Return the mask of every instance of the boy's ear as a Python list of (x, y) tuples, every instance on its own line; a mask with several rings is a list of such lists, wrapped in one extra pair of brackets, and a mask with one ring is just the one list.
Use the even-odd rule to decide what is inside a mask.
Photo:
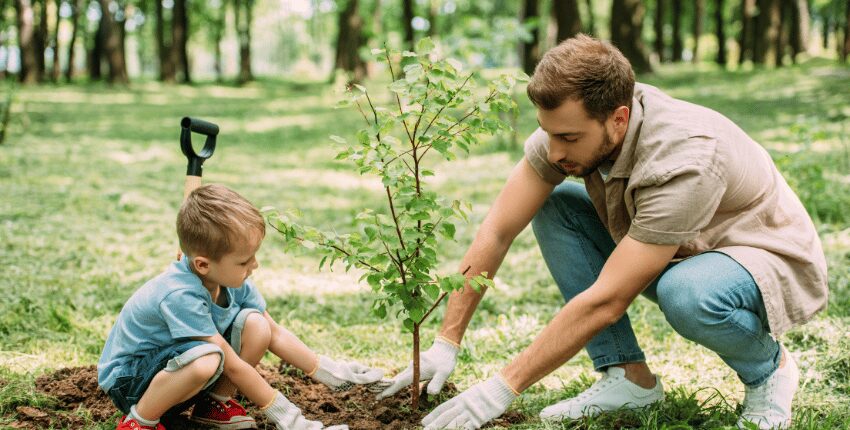
[(210, 268), (210, 260), (206, 257), (200, 256), (192, 257), (191, 262), (192, 267), (197, 274), (201, 275), (205, 275), (209, 272)]

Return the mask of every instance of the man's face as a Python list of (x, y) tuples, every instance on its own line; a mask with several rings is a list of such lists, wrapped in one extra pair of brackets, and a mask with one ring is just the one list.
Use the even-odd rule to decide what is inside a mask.
[(628, 122), (628, 108), (622, 106), (603, 123), (596, 120), (588, 115), (581, 101), (568, 100), (553, 110), (538, 109), (538, 121), (541, 128), (548, 134), (550, 141), (548, 161), (557, 165), (570, 176), (583, 177), (593, 172), (606, 161), (615, 159), (622, 144)]

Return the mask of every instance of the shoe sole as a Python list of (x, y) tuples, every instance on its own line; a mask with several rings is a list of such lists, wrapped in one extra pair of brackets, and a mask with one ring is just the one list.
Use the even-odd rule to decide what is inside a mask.
[(226, 430), (256, 429), (258, 428), (255, 421), (253, 419), (236, 422), (223, 423), (223, 422), (192, 417), (190, 417), (189, 421), (204, 425), (215, 429)]

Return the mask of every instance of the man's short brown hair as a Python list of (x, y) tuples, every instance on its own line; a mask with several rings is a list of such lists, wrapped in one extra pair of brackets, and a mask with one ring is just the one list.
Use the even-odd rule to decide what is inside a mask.
[(236, 244), (253, 234), (259, 233), (262, 238), (265, 234), (265, 223), (257, 208), (239, 194), (222, 185), (210, 184), (199, 187), (191, 192), (180, 208), (177, 219), (177, 231), (181, 249), (188, 256), (204, 256), (215, 261), (234, 250)]
[(537, 65), (527, 88), (528, 97), (539, 108), (546, 110), (556, 109), (567, 100), (580, 100), (591, 117), (601, 122), (606, 120), (619, 106), (631, 106), (635, 81), (634, 73), (629, 62), (618, 49), (609, 43), (579, 33), (576, 37), (566, 40), (548, 51)]

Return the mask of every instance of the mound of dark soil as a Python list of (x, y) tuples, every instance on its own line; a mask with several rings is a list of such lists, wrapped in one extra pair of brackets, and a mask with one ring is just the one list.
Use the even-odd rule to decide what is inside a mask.
[[(335, 392), (305, 376), (300, 372), (285, 366), (275, 368), (261, 366), (257, 369), (269, 383), (302, 409), (308, 419), (319, 420), (327, 425), (346, 424), (353, 430), (389, 429), (394, 430), (418, 428), (422, 418), (439, 403), (458, 393), (453, 384), (447, 384), (439, 398), (428, 400), (423, 394), (420, 411), (411, 411), (409, 390), (404, 390), (393, 397), (377, 401), (374, 394), (359, 386), (344, 392)], [(64, 428), (72, 429), (83, 428), (90, 422), (105, 422), (115, 420), (116, 410), (109, 399), (97, 386), (96, 366), (61, 369), (51, 374), (40, 376), (36, 381), (37, 390), (58, 400), (52, 408), (38, 408), (20, 405), (11, 427), (21, 429)], [(178, 416), (164, 417), (163, 423), (168, 430), (186, 430), (203, 428), (189, 422), (187, 411)], [(507, 426), (524, 421), (525, 417), (513, 410), (494, 421), (491, 425)], [(274, 430), (274, 426), (267, 422), (261, 412), (249, 402), (241, 399), (257, 422), (260, 429)]]

